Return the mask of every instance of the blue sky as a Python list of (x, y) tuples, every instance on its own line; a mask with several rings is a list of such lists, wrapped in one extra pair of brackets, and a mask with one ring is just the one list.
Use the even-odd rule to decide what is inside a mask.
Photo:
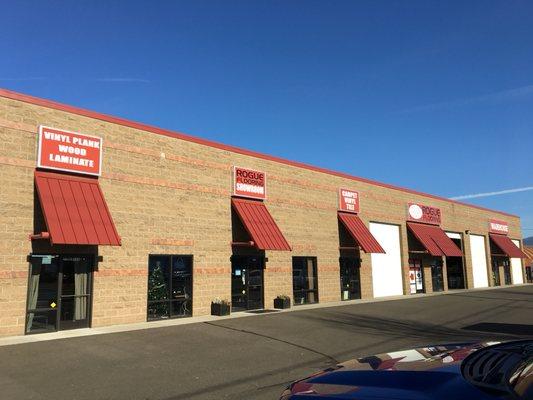
[[(77, 1), (23, 1), (3, 2), (0, 17), (0, 87), (38, 96), (179, 131), (206, 138), (447, 197), (533, 187), (533, 2), (529, 1), (223, 1)], [(521, 215), (525, 236), (533, 236), (533, 189), (519, 192), (471, 198), (464, 201)]]

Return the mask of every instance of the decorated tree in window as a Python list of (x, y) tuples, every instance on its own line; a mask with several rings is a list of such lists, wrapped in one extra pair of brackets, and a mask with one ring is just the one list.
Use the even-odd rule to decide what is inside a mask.
[(150, 271), (148, 282), (148, 299), (151, 301), (163, 301), (161, 302), (154, 302), (149, 305), (149, 314), (155, 317), (168, 316), (168, 302), (164, 301), (169, 299), (168, 292), (163, 269), (158, 261), (155, 268)]

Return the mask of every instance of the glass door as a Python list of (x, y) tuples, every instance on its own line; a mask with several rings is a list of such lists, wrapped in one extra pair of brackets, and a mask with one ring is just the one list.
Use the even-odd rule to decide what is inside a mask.
[(510, 264), (508, 260), (504, 260), (503, 263), (504, 281), (505, 285), (510, 285), (512, 284), (511, 271)]
[(257, 256), (234, 256), (232, 258), (232, 311), (239, 311), (261, 309), (263, 308), (263, 257)]
[(61, 278), (60, 283), (60, 304), (59, 302), (60, 316), (59, 329), (63, 330), (89, 327), (89, 307), (90, 303), (91, 265), (92, 257), (82, 256), (62, 256), (60, 274)]
[(30, 259), (30, 272), (29, 276), (26, 323), (26, 333), (37, 333), (88, 327), (90, 323), (90, 315), (92, 279), (92, 265), (94, 257), (88, 256), (41, 255), (32, 255)]
[(340, 270), (341, 292), (341, 300), (346, 300), (361, 299), (360, 273), (360, 264), (359, 259), (354, 257), (350, 258), (344, 257), (340, 257)]
[(437, 262), (437, 263), (432, 265), (431, 267), (432, 277), (432, 287), (434, 292), (444, 291), (443, 265), (439, 262)]
[(59, 256), (45, 255), (32, 255), (30, 259), (30, 269), (28, 287), (27, 312), (26, 315), (26, 333), (37, 333), (55, 331), (57, 330), (57, 314), (59, 302)]
[(500, 286), (499, 266), (498, 261), (497, 259), (493, 259), (492, 262), (492, 277), (494, 286)]
[(409, 267), (410, 289), (410, 294), (423, 293), (424, 291), (423, 271), (422, 268), (421, 261), (417, 259), (409, 259)]

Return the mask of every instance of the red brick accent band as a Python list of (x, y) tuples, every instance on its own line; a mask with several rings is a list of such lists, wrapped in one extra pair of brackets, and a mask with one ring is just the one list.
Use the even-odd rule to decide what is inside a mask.
[(122, 276), (147, 276), (148, 272), (147, 269), (103, 269), (95, 271), (95, 275), (99, 277)]
[(397, 186), (379, 182), (369, 179), (355, 176), (303, 163), (244, 149), (234, 146), (227, 145), (186, 134), (156, 127), (141, 123), (72, 106), (53, 101), (19, 93), (5, 89), (0, 89), (0, 96), (13, 100), (57, 110), (127, 127), (186, 141), (239, 154), (245, 155), (290, 166), (339, 177), (407, 193), (426, 197), (454, 204), (460, 204), (468, 207), (480, 209), (485, 211), (496, 212), (500, 214), (518, 218), (518, 216), (511, 214), (453, 200), (439, 196), (429, 194)]
[(150, 244), (155, 245), (176, 246), (194, 246), (194, 241), (192, 240), (181, 240), (169, 239), (159, 238), (155, 238), (150, 241)]

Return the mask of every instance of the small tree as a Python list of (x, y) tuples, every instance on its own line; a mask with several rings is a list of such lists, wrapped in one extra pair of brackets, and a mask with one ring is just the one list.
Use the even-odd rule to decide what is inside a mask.
[[(155, 268), (150, 273), (148, 281), (148, 297), (149, 301), (155, 301), (168, 300), (169, 296), (164, 274), (163, 270), (158, 262)], [(160, 317), (169, 315), (169, 303), (165, 301), (150, 304), (150, 313), (155, 316)]]

